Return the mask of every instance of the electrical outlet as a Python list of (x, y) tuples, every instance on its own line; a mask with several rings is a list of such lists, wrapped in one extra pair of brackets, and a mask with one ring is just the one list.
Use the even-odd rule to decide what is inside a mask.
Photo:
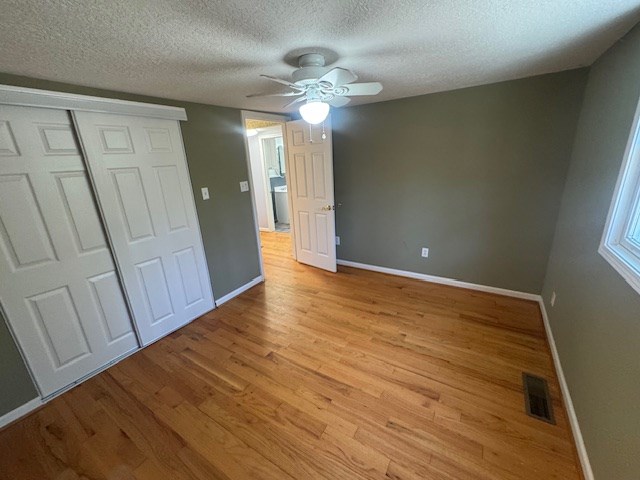
[(428, 258), (429, 256), (429, 248), (425, 247), (423, 247), (421, 251), (421, 256), (425, 258)]
[(556, 299), (556, 292), (554, 291), (553, 290), (550, 301), (550, 305), (553, 307), (555, 303)]
[(201, 190), (202, 198), (203, 200), (207, 200), (210, 198), (209, 191), (207, 187), (202, 187)]
[(341, 243), (340, 236), (336, 236), (335, 239), (335, 243), (338, 247)]
[(249, 185), (248, 181), (241, 181), (240, 184), (240, 190), (241, 192), (245, 192), (249, 191)]

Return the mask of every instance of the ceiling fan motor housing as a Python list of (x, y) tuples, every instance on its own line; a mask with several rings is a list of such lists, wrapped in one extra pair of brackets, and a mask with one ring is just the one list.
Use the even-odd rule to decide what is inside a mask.
[(298, 65), (301, 67), (292, 73), (292, 78), (293, 82), (300, 85), (304, 85), (313, 83), (327, 72), (327, 68), (325, 66), (325, 58), (322, 54), (314, 53), (309, 53), (299, 57)]

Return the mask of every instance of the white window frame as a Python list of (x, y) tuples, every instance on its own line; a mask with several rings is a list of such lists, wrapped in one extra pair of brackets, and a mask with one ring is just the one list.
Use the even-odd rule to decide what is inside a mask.
[(639, 217), (640, 213), (640, 103), (639, 101), (635, 114), (633, 123), (626, 148), (604, 231), (598, 251), (613, 267), (636, 291), (640, 294), (640, 249), (638, 244), (629, 238), (630, 233)]

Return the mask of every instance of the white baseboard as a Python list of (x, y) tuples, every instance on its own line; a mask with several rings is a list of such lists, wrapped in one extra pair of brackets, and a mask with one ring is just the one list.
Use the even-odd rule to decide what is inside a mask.
[(0, 418), (0, 429), (17, 420), (39, 407), (44, 403), (39, 397), (34, 399), (7, 413)]
[(586, 480), (595, 480), (582, 435), (572, 401), (568, 386), (565, 378), (547, 313), (545, 306), (544, 299), (540, 297), (539, 302), (545, 328), (558, 379), (569, 421), (572, 431), (583, 473)]
[(540, 297), (538, 294), (529, 293), (471, 283), (448, 278), (414, 272), (406, 271), (366, 264), (338, 259), (336, 264), (345, 266), (405, 277), (424, 281), (452, 286), (486, 292), (535, 301), (539, 301)]
[(260, 275), (249, 282), (224, 296), (216, 299), (215, 303), (217, 307), (225, 303), (244, 292), (256, 285), (264, 281), (264, 276)]

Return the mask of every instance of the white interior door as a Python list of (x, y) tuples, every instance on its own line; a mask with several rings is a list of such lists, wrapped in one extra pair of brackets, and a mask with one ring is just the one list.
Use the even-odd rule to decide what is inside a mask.
[(287, 122), (287, 153), (289, 160), (289, 186), (291, 193), (292, 213), (291, 218), (295, 241), (296, 257), (300, 262), (334, 272), (336, 272), (335, 219), (333, 166), (331, 124), (329, 118), (325, 121), (324, 128), (327, 137), (322, 139), (323, 125), (310, 125), (302, 120)]
[(77, 111), (73, 114), (117, 262), (141, 340), (146, 345), (214, 308), (212, 292), (178, 121)]
[(94, 199), (84, 163), (75, 135), (69, 112), (62, 110), (43, 109), (0, 105), (0, 299), (10, 325), (26, 357), (42, 395), (47, 396), (83, 377), (138, 346), (126, 303)]

